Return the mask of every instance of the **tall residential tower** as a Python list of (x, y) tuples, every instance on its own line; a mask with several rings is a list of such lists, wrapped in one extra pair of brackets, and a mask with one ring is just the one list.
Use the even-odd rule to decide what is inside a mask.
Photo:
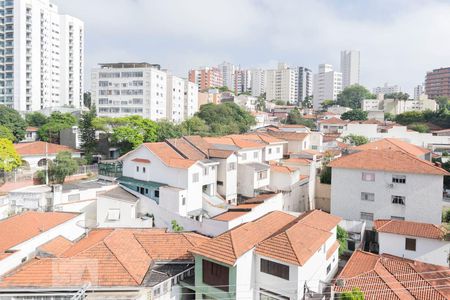
[(360, 80), (360, 52), (357, 50), (341, 50), (340, 70), (342, 74), (342, 83), (343, 89), (351, 85), (359, 84)]

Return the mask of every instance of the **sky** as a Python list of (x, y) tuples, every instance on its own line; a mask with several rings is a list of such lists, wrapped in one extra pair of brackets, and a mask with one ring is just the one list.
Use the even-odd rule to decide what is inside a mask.
[(244, 68), (274, 68), (278, 62), (284, 62), (292, 66), (306, 66), (317, 72), (319, 63), (330, 63), (339, 71), (340, 50), (355, 49), (361, 51), (361, 84), (370, 89), (385, 83), (401, 85), (403, 91), (412, 94), (414, 86), (423, 83), (426, 72), (436, 68), (450, 66), (450, 1), (444, 0), (242, 0), (50, 0), (59, 6), (60, 13), (68, 14), (82, 19), (85, 23), (86, 44), (85, 53), (86, 89), (89, 89), (90, 70), (99, 63), (110, 62), (143, 62), (156, 63), (176, 75), (186, 77), (189, 69), (228, 61)]

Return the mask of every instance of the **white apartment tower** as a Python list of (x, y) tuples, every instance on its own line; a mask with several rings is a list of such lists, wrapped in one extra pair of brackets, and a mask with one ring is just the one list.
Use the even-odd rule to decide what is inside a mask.
[(184, 85), (185, 83), (184, 106), (184, 118), (187, 119), (193, 117), (194, 115), (198, 110), (198, 85), (189, 81), (190, 80), (185, 80)]
[(233, 91), (234, 91), (236, 95), (249, 92), (251, 89), (251, 71), (249, 70), (242, 70), (240, 69), (235, 71), (233, 78), (234, 82), (234, 86)]
[(313, 108), (316, 110), (320, 109), (321, 105), (324, 100), (337, 100), (337, 96), (342, 90), (342, 73), (334, 71), (332, 65), (326, 64), (320, 64), (318, 73), (314, 75), (313, 91)]
[(313, 76), (312, 72), (313, 71), (308, 68), (304, 67), (299, 67), (298, 70), (298, 102), (299, 104), (304, 101), (306, 97), (311, 96), (313, 93)]
[(167, 99), (166, 103), (167, 115), (167, 119), (175, 123), (180, 123), (184, 120), (185, 96), (185, 83), (183, 78), (171, 75), (167, 75)]
[(108, 64), (100, 64), (100, 68), (92, 69), (92, 100), (97, 106), (97, 110), (98, 116), (113, 117), (119, 117), (137, 115), (156, 121), (167, 118), (167, 76), (166, 72), (160, 70), (160, 66), (146, 63), (112, 63)]
[(230, 90), (234, 90), (234, 76), (236, 69), (235, 65), (232, 64), (228, 62), (224, 62), (218, 66), (219, 70), (222, 75), (223, 81), (223, 86), (225, 86)]
[(258, 97), (265, 93), (266, 79), (266, 71), (261, 69), (254, 69), (252, 70), (251, 71), (251, 92), (252, 96)]
[(289, 68), (285, 63), (279, 63), (278, 69), (274, 70), (266, 70), (266, 99), (270, 101), (273, 100), (282, 100), (287, 101), (290, 103), (297, 103), (298, 94), (297, 96), (298, 88), (298, 69)]
[(59, 15), (57, 6), (46, 0), (11, 0), (9, 1), (0, 1), (0, 37), (3, 47), (0, 51), (0, 103), (20, 111), (34, 111), (46, 108), (66, 106), (81, 107), (83, 95), (84, 39), (84, 23), (78, 19), (67, 15)]
[(343, 89), (351, 85), (359, 84), (360, 80), (360, 52), (357, 50), (342, 50), (341, 53), (341, 68), (340, 70), (342, 74), (342, 81)]
[(380, 86), (373, 89), (373, 93), (377, 95), (380, 94), (388, 94), (401, 92), (401, 87), (397, 85), (390, 85), (387, 83), (385, 83), (384, 86)]

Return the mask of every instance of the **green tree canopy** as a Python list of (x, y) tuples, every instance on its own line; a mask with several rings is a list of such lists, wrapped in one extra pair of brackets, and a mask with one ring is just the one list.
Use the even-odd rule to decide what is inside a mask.
[(0, 105), (0, 125), (3, 125), (9, 129), (15, 137), (15, 141), (22, 141), (25, 137), (26, 130), (27, 124), (20, 114), (15, 110), (11, 108), (7, 107), (3, 105)]
[(301, 103), (302, 108), (312, 108), (313, 106), (313, 97), (312, 95), (310, 96), (306, 96), (304, 100)]
[(414, 123), (409, 125), (408, 124), (408, 128), (412, 130), (416, 131), (420, 133), (426, 133), (430, 132), (430, 129), (426, 124), (422, 123)]
[(340, 300), (364, 300), (364, 296), (363, 292), (359, 289), (357, 288), (353, 288), (352, 291), (349, 291), (341, 293), (340, 294), (338, 298)]
[(217, 104), (209, 103), (201, 106), (199, 111), (194, 115), (203, 120), (209, 128), (211, 135), (221, 135), (243, 133), (247, 132), (250, 128), (250, 126), (256, 124), (255, 118), (248, 112), (244, 110), (235, 103), (229, 103)]
[(341, 106), (348, 107), (353, 109), (357, 109), (361, 108), (361, 104), (362, 100), (367, 99), (371, 99), (375, 97), (374, 95), (369, 92), (366, 88), (360, 85), (356, 84), (345, 88), (337, 97), (337, 104)]
[(360, 109), (354, 109), (350, 111), (348, 111), (346, 112), (341, 115), (341, 119), (346, 120), (354, 121), (359, 120), (357, 121), (367, 120), (368, 116), (368, 112)]
[(386, 94), (384, 95), (384, 99), (389, 99), (404, 100), (408, 100), (409, 98), (409, 94), (407, 93), (399, 92), (395, 92), (397, 93), (392, 93)]
[(48, 122), (48, 117), (43, 114), (39, 112), (32, 112), (27, 114), (26, 113), (25, 119), (28, 125), (29, 126), (40, 127), (44, 125)]
[(339, 255), (342, 255), (347, 249), (347, 245), (348, 233), (345, 229), (338, 225), (337, 228), (337, 239), (340, 245), (339, 250)]
[(157, 123), (149, 119), (144, 118), (140, 116), (127, 116), (129, 117), (116, 118), (116, 120), (112, 120), (112, 123), (121, 124), (112, 128), (111, 141), (119, 147), (121, 151), (121, 153), (125, 153), (137, 147), (144, 142), (155, 142), (157, 139)]
[(6, 172), (10, 172), (17, 168), (21, 165), (21, 158), (19, 154), (17, 153), (11, 140), (4, 138), (0, 138), (0, 170)]
[(83, 95), (83, 105), (88, 108), (92, 108), (91, 107), (93, 103), (92, 104), (91, 93), (89, 92), (85, 92)]
[(206, 124), (205, 121), (200, 118), (196, 116), (194, 116), (182, 122), (179, 127), (180, 127), (181, 131), (181, 135), (200, 135), (202, 136), (209, 135), (209, 128)]
[(330, 107), (336, 104), (336, 102), (335, 101), (330, 99), (325, 99), (327, 100), (324, 100), (321, 104), (322, 109), (325, 110), (329, 107)]
[(353, 146), (359, 146), (365, 144), (366, 144), (370, 141), (369, 140), (367, 137), (360, 135), (351, 134), (346, 136), (343, 139), (344, 142), (349, 144)]
[(59, 143), (59, 134), (61, 130), (77, 125), (77, 118), (73, 115), (69, 113), (53, 112), (48, 119), (47, 123), (40, 127), (38, 131), (38, 134), (41, 140), (54, 143)]
[(163, 141), (167, 139), (176, 138), (178, 138), (182, 136), (182, 131), (181, 126), (167, 120), (162, 120), (157, 122), (157, 141)]
[(9, 128), (3, 125), (0, 125), (0, 138), (4, 138), (9, 140), (13, 142), (15, 142), (16, 138), (15, 137)]
[(396, 122), (402, 125), (408, 125), (414, 123), (420, 123), (425, 121), (423, 113), (418, 111), (411, 111), (407, 112), (397, 115), (395, 119)]
[[(54, 161), (48, 161), (48, 172), (49, 182), (54, 183), (63, 184), (67, 176), (73, 175), (77, 171), (79, 166), (76, 160), (73, 158), (71, 153), (67, 151), (60, 151), (57, 155)], [(42, 178), (42, 175), (38, 176)]]
[(289, 112), (287, 117), (286, 122), (287, 124), (302, 125), (306, 126), (312, 129), (316, 128), (315, 127), (315, 123), (311, 120), (303, 118), (298, 108), (295, 108)]
[(95, 126), (94, 128), (93, 123), (96, 117), (96, 110), (95, 105), (92, 105), (89, 111), (83, 112), (79, 121), (79, 126), (81, 138), (81, 146), (84, 151), (86, 160), (89, 164), (92, 160), (92, 156), (95, 154), (97, 146), (96, 133)]
[(276, 100), (275, 103), (277, 105), (283, 106), (287, 105), (287, 101), (281, 100)]

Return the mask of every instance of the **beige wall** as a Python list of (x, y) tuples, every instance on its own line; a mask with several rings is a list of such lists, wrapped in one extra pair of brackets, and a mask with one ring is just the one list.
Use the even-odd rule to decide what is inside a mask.
[(316, 176), (316, 181), (315, 202), (315, 207), (316, 209), (320, 209), (327, 212), (330, 212), (330, 207), (331, 189), (331, 185), (329, 184), (324, 184), (320, 183), (320, 178)]

